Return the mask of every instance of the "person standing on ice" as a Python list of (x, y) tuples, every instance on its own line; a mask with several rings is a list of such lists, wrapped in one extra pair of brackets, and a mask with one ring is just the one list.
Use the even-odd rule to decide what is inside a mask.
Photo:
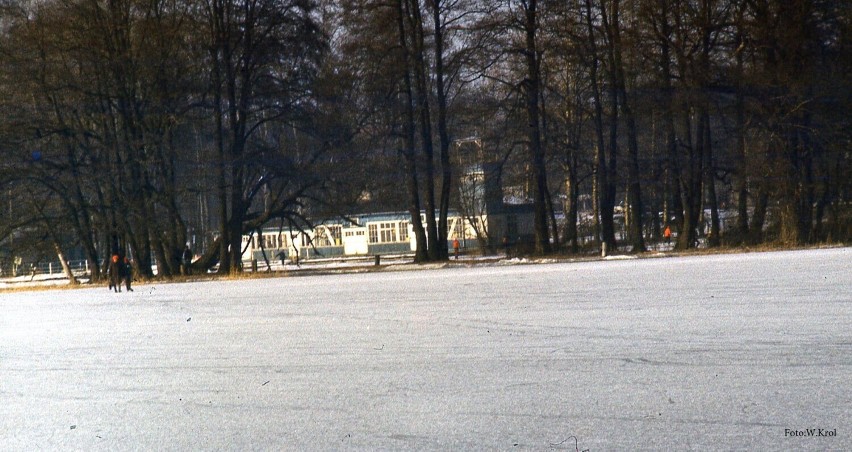
[(187, 242), (183, 251), (181, 259), (182, 259), (181, 266), (182, 274), (188, 276), (190, 273), (190, 267), (192, 260), (192, 252), (188, 243)]
[(132, 266), (130, 260), (126, 257), (124, 257), (121, 266), (126, 286), (126, 290), (129, 292), (134, 291), (131, 287), (131, 282), (133, 275)]
[(121, 266), (120, 257), (118, 253), (114, 253), (110, 259), (108, 270), (109, 278), (109, 288), (117, 292), (121, 292), (120, 284), (121, 282), (121, 272), (120, 268)]
[(502, 243), (505, 253), (505, 257), (508, 258), (510, 257), (510, 250), (511, 252), (510, 245), (511, 247), (510, 240), (507, 234), (502, 237)]

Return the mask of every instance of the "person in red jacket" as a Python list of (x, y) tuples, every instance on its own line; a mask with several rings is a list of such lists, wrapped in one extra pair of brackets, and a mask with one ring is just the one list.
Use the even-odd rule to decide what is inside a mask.
[(111, 257), (109, 262), (108, 273), (109, 279), (109, 288), (117, 292), (121, 292), (121, 287), (120, 287), (122, 276), (122, 264), (120, 261), (120, 257), (118, 253), (114, 253)]
[(453, 247), (455, 259), (458, 259), (459, 256), (460, 246), (459, 240), (456, 238), (453, 242)]

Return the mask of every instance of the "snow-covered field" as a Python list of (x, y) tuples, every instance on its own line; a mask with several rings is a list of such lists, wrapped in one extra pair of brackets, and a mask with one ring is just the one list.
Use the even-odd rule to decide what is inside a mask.
[(62, 291), (0, 293), (0, 450), (321, 450), (334, 449), (549, 450), (852, 450), (852, 248), (822, 250), (527, 265), (453, 265), (441, 269), (136, 286), (134, 293), (113, 294), (104, 287)]

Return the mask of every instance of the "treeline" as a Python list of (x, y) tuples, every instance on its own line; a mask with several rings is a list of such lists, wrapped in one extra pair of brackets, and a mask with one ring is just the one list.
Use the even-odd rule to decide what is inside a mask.
[[(115, 249), (131, 253), (144, 277), (155, 259), (162, 275), (178, 273), (181, 250), (190, 232), (207, 231), (211, 241), (197, 267), (219, 266), (219, 272), (239, 271), (242, 234), (273, 224), (306, 225), (321, 212), (348, 213), (373, 206), (409, 209), (420, 261), (447, 259), (447, 212), (456, 202), (463, 155), (498, 164), (504, 183), (534, 205), (535, 252), (579, 251), (580, 199), (592, 197), (594, 234), (600, 242), (637, 252), (668, 223), (678, 232), (678, 248), (690, 248), (709, 223), (708, 246), (779, 242), (787, 245), (850, 240), (852, 61), (850, 53), (850, 5), (822, 0), (588, 0), (566, 1), (506, 0), (195, 0), (62, 0), (35, 2), (0, 0), (0, 152), (3, 156), (0, 183), (9, 202), (0, 229), (6, 243), (27, 234), (58, 252), (79, 245), (93, 265)], [(623, 214), (627, 235), (617, 242), (617, 219)], [(735, 225), (723, 231), (722, 218), (730, 212)]]
[(218, 263), (223, 274), (240, 270), (242, 234), (276, 218), (297, 222), (306, 215), (305, 199), (334, 195), (335, 187), (326, 183), (328, 152), (349, 139), (335, 136), (342, 128), (325, 133), (315, 121), (328, 113), (316, 83), (327, 48), (327, 37), (316, 21), (316, 6), (306, 1), (209, 1), (85, 0), (32, 2), (6, 1), (2, 7), (0, 53), (2, 64), (0, 147), (3, 153), (2, 184), (9, 203), (3, 223), (3, 236), (17, 241), (18, 247), (47, 242), (57, 249), (79, 245), (98, 279), (98, 263), (114, 252), (131, 254), (142, 278), (151, 276), (154, 261), (161, 276), (177, 274), (188, 231), (202, 231), (208, 222), (215, 225), (215, 241), (197, 265), (204, 268)]

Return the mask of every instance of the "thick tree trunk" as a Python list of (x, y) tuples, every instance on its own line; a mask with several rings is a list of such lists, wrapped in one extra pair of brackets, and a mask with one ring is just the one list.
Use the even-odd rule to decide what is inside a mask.
[(616, 182), (618, 163), (619, 88), (613, 31), (611, 24), (612, 17), (617, 16), (619, 0), (614, 0), (608, 13), (604, 2), (601, 3), (601, 21), (606, 34), (606, 44), (607, 68), (606, 72), (609, 104), (609, 142), (606, 151), (607, 184), (601, 187), (605, 194), (605, 201), (601, 206), (602, 224), (610, 223), (611, 227), (603, 230), (611, 230), (611, 237), (603, 236), (608, 250), (615, 250), (617, 246), (614, 223), (614, 209), (616, 201), (617, 191)]
[(595, 176), (594, 185), (596, 213), (595, 211), (595, 220), (598, 225), (598, 237), (602, 246), (606, 245), (610, 249), (614, 249), (616, 244), (615, 237), (613, 200), (610, 196), (610, 184), (609, 167), (606, 157), (601, 86), (599, 79), (599, 72), (600, 62), (596, 43), (594, 23), (595, 19), (591, 7), (591, 0), (585, 0), (586, 12), (585, 17), (588, 35), (590, 66), (590, 83), (593, 97), (594, 111), (593, 118), (596, 142), (594, 160), (594, 170)]
[(448, 214), (450, 201), (452, 177), (452, 170), (450, 160), (450, 140), (447, 127), (447, 98), (445, 85), (444, 62), (444, 43), (443, 26), (440, 13), (442, 1), (434, 0), (432, 5), (435, 47), (435, 76), (438, 114), (437, 123), (440, 146), (441, 178), (441, 187), (439, 204), (438, 237), (438, 245), (439, 259), (444, 260), (449, 259), (448, 246)]
[[(219, 265), (218, 274), (229, 274), (231, 270), (228, 248), (230, 234), (229, 230), (227, 170), (229, 166), (225, 148), (224, 111), (222, 93), (223, 79), (221, 66), (222, 62), (220, 52), (224, 52), (220, 47), (217, 34), (213, 38), (215, 46), (210, 51), (212, 79), (212, 87), (214, 104), (215, 140), (217, 165), (216, 166), (216, 196), (218, 200), (218, 214), (219, 236), (216, 240), (218, 247), (218, 259), (209, 259), (209, 262), (218, 261)], [(216, 11), (211, 19), (215, 23), (210, 26), (215, 31), (222, 26), (216, 22), (220, 19), (221, 11)]]
[[(420, 5), (418, 0), (409, 0), (409, 11), (411, 40), (412, 44), (409, 49), (413, 55), (412, 61), (416, 93), (416, 105), (419, 115), (421, 146), (423, 150), (423, 170), (422, 179), (424, 183), (423, 194), (426, 224), (427, 250), (428, 260), (437, 261), (440, 257), (440, 244), (438, 238), (438, 226), (436, 218), (434, 152), (432, 132), (429, 91), (427, 80), (422, 17), (420, 11)], [(446, 242), (443, 246), (446, 250)]]
[[(745, 44), (742, 32), (738, 32), (737, 39), (740, 44), (736, 53), (736, 75), (735, 86), (736, 90), (735, 109), (735, 132), (736, 136), (735, 173), (733, 179), (734, 192), (736, 197), (736, 209), (737, 213), (736, 228), (737, 235), (743, 240), (747, 238), (749, 233), (748, 190), (747, 178), (748, 170), (746, 166), (746, 134), (745, 101), (744, 89), (742, 80), (744, 76), (744, 57), (742, 49)], [(738, 26), (742, 27), (742, 17), (737, 21)]]
[[(692, 249), (697, 243), (697, 229), (699, 225), (701, 212), (702, 174), (701, 168), (702, 164), (703, 139), (692, 140), (692, 129), (691, 110), (688, 106), (684, 106), (684, 143), (687, 156), (686, 167), (681, 174), (681, 200), (683, 207), (683, 222), (678, 236), (677, 249)], [(704, 122), (698, 120), (696, 136), (703, 137)]]
[(785, 181), (784, 198), (781, 213), (781, 239), (784, 244), (797, 245), (809, 243), (812, 239), (814, 193), (812, 178), (812, 150), (807, 130), (810, 126), (807, 116), (799, 118), (794, 118), (794, 124), (789, 125), (786, 158), (782, 164), (786, 166), (788, 176)]
[(548, 254), (551, 250), (550, 237), (547, 216), (547, 202), (546, 197), (548, 192), (546, 172), (545, 153), (541, 140), (539, 99), (540, 81), (540, 74), (539, 59), (536, 40), (538, 27), (537, 10), (537, 0), (531, 0), (526, 4), (525, 17), (525, 47), (524, 52), (526, 63), (526, 79), (523, 83), (527, 114), (527, 135), (530, 165), (534, 181), (533, 192), (535, 250), (536, 254)]
[(676, 136), (674, 87), (672, 83), (671, 52), (669, 41), (672, 32), (668, 17), (669, 5), (667, 1), (661, 1), (659, 10), (661, 39), (660, 40), (660, 48), (661, 52), (660, 65), (662, 72), (662, 83), (664, 92), (663, 127), (664, 127), (666, 152), (665, 157), (665, 177), (668, 190), (665, 194), (667, 208), (664, 209), (664, 225), (675, 226), (671, 229), (681, 229), (683, 224), (683, 208), (680, 185), (681, 173), (679, 162)]
[(629, 158), (628, 171), (627, 197), (629, 209), (631, 213), (630, 217), (628, 234), (633, 253), (645, 252), (645, 246), (643, 232), (643, 219), (644, 207), (642, 201), (639, 171), (639, 155), (636, 123), (631, 103), (628, 97), (622, 53), (622, 47), (620, 27), (619, 1), (615, 0), (613, 4), (611, 21), (612, 33), (613, 70), (616, 77), (619, 97), (621, 101), (621, 106), (627, 125)]
[(411, 217), (411, 223), (416, 243), (415, 262), (424, 262), (429, 260), (426, 233), (421, 218), (420, 195), (419, 190), (417, 161), (415, 153), (415, 115), (413, 91), (411, 76), (411, 57), (405, 24), (405, 0), (396, 0), (398, 36), (404, 64), (402, 77), (403, 81), (404, 96), (405, 124), (404, 123), (405, 135), (403, 141), (404, 148), (402, 152), (405, 161), (406, 183), (408, 194), (409, 213)]

